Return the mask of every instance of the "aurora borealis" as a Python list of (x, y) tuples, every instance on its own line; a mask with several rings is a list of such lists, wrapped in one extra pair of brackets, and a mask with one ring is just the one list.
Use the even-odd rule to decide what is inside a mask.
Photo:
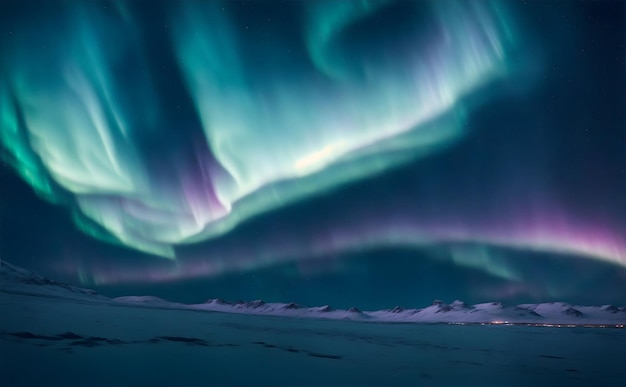
[[(7, 48), (4, 118), (7, 122), (3, 137), (18, 169), (36, 188), (53, 197), (52, 183), (73, 196), (71, 202), (80, 217), (92, 222), (126, 245), (159, 255), (174, 257), (172, 245), (190, 240), (198, 241), (225, 231), (250, 216), (358, 176), (369, 176), (417, 153), (425, 153), (460, 134), (457, 100), (505, 70), (508, 39), (497, 8), (475, 3), (432, 4), (433, 27), (422, 44), (412, 24), (401, 42), (373, 55), (365, 51), (356, 63), (344, 56), (348, 28), (386, 5), (382, 2), (315, 2), (303, 4), (305, 58), (288, 54), (293, 42), (281, 41), (277, 32), (253, 50), (247, 50), (250, 43), (231, 19), (230, 10), (218, 2), (185, 2), (171, 12), (173, 50), (212, 157), (194, 149), (197, 172), (187, 165), (178, 166), (172, 179), (154, 175), (154, 165), (141, 154), (142, 136), (153, 137), (165, 120), (154, 95), (156, 87), (144, 70), (149, 60), (141, 55), (140, 34), (127, 8), (119, 4), (109, 12), (96, 4), (69, 3), (52, 30), (69, 24), (66, 37), (55, 32), (39, 57), (29, 49), (28, 38), (16, 31), (18, 45)], [(313, 67), (289, 74), (283, 70), (289, 63), (307, 59)], [(109, 34), (110, 27), (119, 25), (122, 31)], [(395, 52), (407, 57), (396, 61)], [(132, 63), (119, 71), (120, 63)]]
[[(0, 154), (7, 167), (3, 174), (2, 231), (3, 254), (13, 254), (76, 281), (95, 286), (178, 286), (188, 280), (223, 284), (225, 298), (257, 273), (273, 297), (314, 299), (310, 287), (320, 287), (327, 275), (358, 288), (408, 270), (441, 274), (453, 266), (457, 285), (434, 280), (419, 297), (432, 298), (447, 285), (474, 298), (493, 287), (493, 297), (528, 299), (583, 297), (590, 285), (622, 302), (626, 279), (626, 175), (625, 28), (623, 4), (565, 2), (563, 6), (494, 1), (268, 1), (264, 2), (212, 1), (141, 2), (73, 1), (3, 2), (0, 56)], [(40, 234), (42, 250), (23, 245)], [(43, 208), (44, 215), (25, 215), (32, 208)]]

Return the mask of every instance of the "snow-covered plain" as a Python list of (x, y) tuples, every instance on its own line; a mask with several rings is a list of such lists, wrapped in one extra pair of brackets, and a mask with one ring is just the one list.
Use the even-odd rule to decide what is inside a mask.
[(60, 283), (2, 261), (0, 273), (0, 384), (4, 386), (41, 385), (324, 385), (581, 385), (622, 385), (626, 379), (626, 330), (617, 328), (626, 323), (626, 310), (622, 307), (608, 306), (583, 307), (560, 303), (531, 304), (508, 307), (498, 303), (467, 305), (459, 301), (448, 304), (438, 301), (423, 309), (403, 309), (398, 307), (383, 311), (335, 310), (326, 306), (309, 308), (295, 304), (265, 303), (261, 301), (230, 303), (214, 299), (198, 305), (177, 304), (154, 297), (126, 297), (111, 299), (90, 290)]

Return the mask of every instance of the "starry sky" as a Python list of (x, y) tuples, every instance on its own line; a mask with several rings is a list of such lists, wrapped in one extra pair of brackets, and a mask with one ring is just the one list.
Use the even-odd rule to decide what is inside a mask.
[(397, 1), (24, 1), (10, 0), (0, 4), (0, 257), (60, 280), (93, 288), (107, 295), (149, 294), (184, 302), (199, 302), (212, 297), (368, 308), (423, 306), (434, 299), (507, 302), (562, 301), (587, 304), (626, 303), (626, 10), (623, 2)]

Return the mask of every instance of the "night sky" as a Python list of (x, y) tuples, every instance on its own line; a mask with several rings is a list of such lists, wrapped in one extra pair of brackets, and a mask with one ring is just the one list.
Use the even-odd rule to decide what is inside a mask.
[(626, 11), (624, 2), (524, 1), (399, 1), (13, 1), (0, 3), (0, 257), (53, 278), (90, 287), (110, 296), (151, 294), (175, 301), (198, 302), (213, 297), (363, 308), (420, 307), (435, 299), (509, 303), (559, 301), (586, 304), (626, 304)]

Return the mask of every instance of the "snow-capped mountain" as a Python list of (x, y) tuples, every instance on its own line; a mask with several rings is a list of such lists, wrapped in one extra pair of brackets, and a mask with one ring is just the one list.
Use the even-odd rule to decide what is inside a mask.
[(13, 265), (3, 260), (0, 260), (0, 291), (11, 293), (25, 294), (30, 295), (40, 295), (50, 297), (87, 299), (101, 301), (108, 300), (108, 298), (91, 289), (82, 288), (50, 279), (31, 271)]
[(448, 304), (436, 299), (431, 305), (421, 309), (407, 309), (397, 306), (391, 309), (363, 312), (354, 307), (346, 310), (333, 309), (329, 306), (317, 307), (307, 307), (290, 303), (266, 303), (261, 300), (246, 302), (231, 303), (217, 299), (212, 299), (202, 304), (184, 306), (185, 308), (210, 311), (305, 318), (346, 319), (379, 322), (426, 323), (447, 323), (538, 324), (542, 325), (557, 324), (588, 325), (601, 324), (626, 324), (626, 308), (608, 305), (600, 306), (576, 306), (561, 302), (508, 306), (495, 302), (470, 305), (458, 300)]
[(534, 324), (546, 325), (555, 324), (591, 325), (598, 324), (608, 324), (619, 325), (626, 324), (626, 307), (619, 307), (611, 305), (595, 306), (581, 306), (560, 302), (506, 306), (499, 302), (483, 303), (472, 305), (456, 300), (449, 304), (437, 299), (430, 305), (423, 308), (404, 308), (399, 306), (389, 309), (374, 311), (362, 311), (354, 307), (345, 310), (334, 309), (329, 306), (309, 307), (294, 303), (267, 303), (262, 300), (230, 302), (219, 299), (210, 299), (200, 304), (186, 304), (176, 303), (152, 296), (127, 296), (110, 299), (94, 291), (55, 281), (3, 261), (0, 267), (0, 292), (37, 295), (60, 298), (88, 300), (100, 302), (105, 301), (120, 305), (153, 308), (181, 309), (200, 311), (302, 318), (356, 320), (379, 322), (425, 323), (447, 323)]
[(187, 308), (199, 310), (233, 313), (255, 314), (292, 317), (307, 318), (340, 319), (360, 319), (366, 320), (371, 317), (354, 307), (345, 310), (334, 309), (327, 305), (318, 307), (308, 307), (294, 303), (267, 303), (261, 300), (246, 302), (241, 301), (233, 303), (224, 301), (220, 299), (210, 299), (202, 304), (186, 305)]

